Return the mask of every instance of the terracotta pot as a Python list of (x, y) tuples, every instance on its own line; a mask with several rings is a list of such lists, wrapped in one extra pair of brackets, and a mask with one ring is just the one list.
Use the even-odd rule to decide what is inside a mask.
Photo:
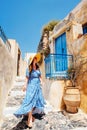
[(77, 113), (78, 112), (78, 108), (80, 105), (80, 92), (78, 88), (74, 87), (67, 87), (65, 90), (64, 97), (63, 97), (65, 105), (66, 105), (66, 111), (72, 113)]

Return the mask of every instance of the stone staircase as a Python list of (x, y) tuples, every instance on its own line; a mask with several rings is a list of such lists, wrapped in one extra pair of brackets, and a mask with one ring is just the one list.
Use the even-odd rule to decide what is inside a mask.
[(9, 128), (10, 126), (10, 128), (14, 126), (14, 122), (18, 121), (17, 120), (13, 114), (17, 109), (20, 105), (24, 97), (25, 93), (25, 92), (22, 91), (22, 87), (23, 87), (25, 81), (25, 77), (16, 77), (16, 81), (15, 79), (14, 84), (13, 86), (9, 92), (6, 105), (3, 111), (3, 117), (4, 115), (3, 119), (4, 118), (1, 130), (11, 130)]
[(16, 79), (14, 83), (13, 88), (12, 87), (8, 95), (8, 98), (6, 106), (4, 110), (4, 111), (3, 115), (4, 113), (4, 117), (6, 117), (12, 115), (15, 110), (19, 107), (22, 101), (25, 94), (22, 90), (22, 86), (24, 85), (24, 81), (25, 81), (24, 77), (16, 77)]
[[(49, 102), (45, 108), (45, 112), (46, 111), (45, 115), (41, 115), (36, 113), (34, 116), (36, 117), (34, 124), (33, 122), (33, 126), (32, 130), (87, 130), (87, 115), (85, 114), (81, 111), (75, 114), (70, 114), (66, 112), (60, 111), (54, 111), (50, 109)], [(13, 86), (9, 92), (7, 101), (6, 106), (3, 112), (4, 119), (1, 127), (0, 130), (26, 130), (30, 129), (26, 126), (26, 123), (27, 117), (21, 118), (16, 118), (13, 114), (15, 110), (19, 107), (25, 95), (25, 92), (22, 92), (22, 86), (24, 85), (25, 79), (24, 77), (16, 77), (16, 79)]]

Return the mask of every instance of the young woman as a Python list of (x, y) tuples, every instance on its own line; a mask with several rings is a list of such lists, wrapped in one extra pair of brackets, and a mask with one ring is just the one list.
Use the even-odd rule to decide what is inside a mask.
[(39, 66), (38, 67), (37, 62), (39, 62), (41, 57), (40, 53), (37, 53), (34, 57), (30, 58), (29, 67), (26, 71), (26, 83), (23, 88), (23, 92), (24, 91), (26, 90), (26, 94), (22, 104), (21, 107), (13, 114), (17, 117), (19, 117), (23, 115), (28, 115), (28, 119), (27, 124), (29, 128), (32, 128), (32, 121), (33, 119), (32, 114), (32, 110), (33, 112), (34, 108), (38, 108), (43, 110), (45, 103), (45, 101), (43, 97), (42, 92), (40, 85), (42, 84), (41, 75), (41, 71), (40, 73)]

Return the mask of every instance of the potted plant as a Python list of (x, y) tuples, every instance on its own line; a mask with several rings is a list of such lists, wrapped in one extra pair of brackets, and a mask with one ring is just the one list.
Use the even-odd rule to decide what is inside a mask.
[(84, 76), (87, 71), (87, 57), (83, 57), (79, 54), (77, 55), (73, 55), (73, 64), (68, 68), (67, 73), (68, 78), (70, 82), (70, 86), (66, 86), (65, 88), (64, 97), (63, 97), (65, 105), (66, 105), (66, 110), (67, 112), (74, 113), (78, 112), (78, 109), (80, 105), (80, 93), (79, 89), (80, 83), (84, 77)]

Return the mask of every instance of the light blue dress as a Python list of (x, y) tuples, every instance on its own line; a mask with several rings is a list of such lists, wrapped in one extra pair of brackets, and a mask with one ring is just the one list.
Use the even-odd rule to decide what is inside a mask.
[(36, 107), (37, 108), (43, 111), (45, 103), (44, 96), (43, 98), (42, 90), (40, 84), (40, 78), (41, 74), (40, 70), (32, 70), (31, 75), (28, 70), (27, 68), (26, 72), (26, 76), (27, 76), (29, 80), (28, 79), (28, 84), (25, 97), (23, 101), (21, 106), (20, 107), (14, 114), (16, 117), (22, 117), (20, 116), (28, 114), (28, 112), (32, 110), (32, 108)]

